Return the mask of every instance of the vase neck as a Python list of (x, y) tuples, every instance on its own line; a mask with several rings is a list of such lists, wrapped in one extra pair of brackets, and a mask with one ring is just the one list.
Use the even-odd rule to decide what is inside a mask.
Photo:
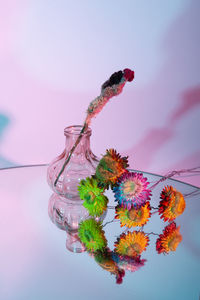
[[(75, 126), (70, 126), (65, 128), (64, 130), (64, 134), (66, 138), (65, 144), (66, 150), (67, 152), (71, 150), (75, 143), (82, 129), (82, 126), (80, 125), (73, 125)], [(86, 152), (90, 151), (90, 140), (91, 132), (92, 134), (91, 128), (88, 128), (83, 134), (81, 139), (74, 152), (74, 156), (75, 155), (82, 153), (86, 153)]]

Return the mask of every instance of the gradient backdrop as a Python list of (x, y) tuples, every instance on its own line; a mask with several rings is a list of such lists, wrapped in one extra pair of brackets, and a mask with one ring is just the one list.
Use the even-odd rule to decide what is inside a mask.
[[(199, 131), (200, 107), (200, 21), (199, 17), (200, 1), (196, 0), (139, 0), (109, 1), (81, 0), (77, 1), (57, 0), (0, 0), (0, 168), (20, 164), (29, 164), (48, 163), (63, 150), (64, 144), (63, 128), (69, 125), (82, 124), (88, 104), (99, 94), (101, 84), (114, 72), (127, 67), (135, 70), (135, 81), (126, 85), (124, 91), (119, 97), (112, 99), (92, 124), (93, 134), (91, 140), (93, 152), (99, 156), (104, 153), (106, 148), (113, 147), (123, 154), (129, 155), (131, 168), (164, 174), (170, 170), (187, 168), (200, 165), (200, 135)], [(200, 186), (198, 177), (181, 178)]]

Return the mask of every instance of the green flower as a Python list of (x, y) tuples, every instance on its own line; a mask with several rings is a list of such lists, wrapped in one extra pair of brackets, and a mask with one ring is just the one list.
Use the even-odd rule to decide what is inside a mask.
[(78, 228), (79, 237), (82, 243), (84, 244), (88, 251), (91, 251), (96, 252), (97, 250), (102, 251), (107, 245), (107, 241), (105, 237), (104, 232), (102, 229), (102, 227), (101, 223), (96, 221), (93, 219), (88, 219), (84, 221), (82, 221), (79, 225), (79, 230)]
[(103, 214), (107, 207), (108, 199), (103, 193), (104, 192), (104, 188), (98, 186), (98, 182), (95, 178), (91, 177), (92, 178), (87, 177), (85, 180), (81, 180), (79, 185), (78, 187), (79, 195), (82, 200), (84, 200), (83, 205), (89, 212), (91, 216), (99, 216)]

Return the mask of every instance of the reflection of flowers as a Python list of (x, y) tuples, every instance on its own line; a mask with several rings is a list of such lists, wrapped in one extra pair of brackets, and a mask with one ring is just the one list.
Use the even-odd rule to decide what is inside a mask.
[(131, 257), (135, 257), (140, 255), (146, 248), (148, 244), (149, 240), (148, 236), (146, 236), (144, 232), (138, 231), (134, 231), (132, 232), (128, 232), (126, 235), (125, 233), (121, 234), (121, 235), (115, 244), (115, 250), (119, 255), (123, 255)]
[(164, 188), (161, 193), (161, 200), (159, 206), (159, 213), (164, 220), (165, 221), (172, 221), (178, 216), (182, 214), (185, 208), (185, 201), (183, 195), (174, 188), (172, 186), (168, 186)]
[(175, 222), (173, 222), (168, 225), (167, 225), (163, 231), (163, 232), (159, 237), (156, 242), (156, 249), (160, 255), (160, 253), (168, 253), (171, 251), (176, 251), (176, 249), (179, 244), (182, 240), (182, 237), (179, 231), (181, 226), (177, 227)]
[(113, 186), (116, 182), (119, 177), (124, 173), (128, 171), (126, 169), (128, 166), (128, 162), (127, 157), (122, 157), (113, 149), (109, 149), (100, 161), (98, 165), (96, 170), (96, 174), (95, 174), (98, 180), (106, 187), (110, 186), (109, 185)]
[(101, 267), (107, 271), (108, 271), (112, 274), (116, 274), (115, 275), (118, 273), (118, 269), (117, 265), (114, 260), (113, 260), (111, 256), (111, 252), (107, 249), (103, 250), (105, 251), (97, 251), (94, 256), (95, 260)]
[(147, 187), (149, 183), (145, 177), (140, 173), (131, 172), (127, 172), (124, 174), (119, 178), (117, 186), (113, 188), (115, 195), (116, 201), (118, 201), (119, 205), (129, 209), (132, 207), (138, 208), (142, 206), (146, 203), (147, 200), (150, 200), (151, 192)]
[(103, 193), (105, 189), (98, 187), (98, 182), (95, 178), (91, 177), (92, 178), (87, 177), (85, 180), (81, 180), (79, 185), (78, 188), (79, 194), (81, 199), (84, 200), (83, 205), (89, 212), (91, 216), (99, 216), (105, 211), (107, 207), (108, 199)]
[(121, 284), (125, 275), (125, 271), (123, 269), (119, 268), (115, 260), (113, 259), (112, 255), (113, 251), (112, 253), (109, 248), (106, 248), (102, 251), (98, 251), (94, 253), (94, 257), (96, 262), (105, 270), (116, 276), (116, 282), (117, 284)]
[(79, 237), (82, 243), (84, 244), (88, 251), (92, 251), (103, 250), (107, 245), (107, 241), (105, 237), (104, 232), (102, 229), (102, 227), (101, 223), (96, 221), (93, 219), (88, 219), (84, 221), (82, 221), (79, 225), (79, 230), (78, 228), (79, 236)]
[(150, 205), (149, 201), (147, 201), (144, 206), (141, 207), (137, 209), (133, 207), (129, 210), (126, 208), (118, 206), (116, 208), (116, 214), (115, 218), (120, 220), (121, 226), (126, 226), (130, 228), (136, 226), (142, 226), (146, 224), (151, 214), (150, 211)]
[(117, 253), (113, 253), (112, 258), (113, 256), (113, 260), (117, 263), (118, 267), (126, 271), (134, 272), (140, 269), (144, 265), (146, 261), (145, 259), (141, 259), (140, 256), (135, 257), (131, 257), (119, 255)]

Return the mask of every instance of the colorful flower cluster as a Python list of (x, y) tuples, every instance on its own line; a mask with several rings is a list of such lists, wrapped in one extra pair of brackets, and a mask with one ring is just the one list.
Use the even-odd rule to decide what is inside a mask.
[(105, 189), (109, 188), (109, 185), (112, 189), (117, 183), (117, 181), (121, 175), (128, 172), (126, 168), (128, 167), (128, 162), (127, 157), (122, 157), (113, 149), (108, 149), (106, 153), (102, 158), (97, 166), (95, 175), (91, 177), (87, 177), (86, 179), (80, 181), (78, 188), (80, 198), (84, 201), (83, 204), (86, 209), (88, 209), (90, 216), (99, 216), (103, 214), (107, 207), (108, 200), (104, 193)]
[[(110, 187), (114, 193), (115, 200), (118, 204), (115, 208), (115, 219), (119, 220), (121, 227), (125, 226), (130, 229), (138, 226), (143, 227), (149, 220), (151, 216), (151, 210), (155, 208), (163, 220), (171, 222), (162, 232), (156, 242), (156, 249), (158, 253), (168, 253), (175, 250), (182, 239), (179, 229), (173, 221), (178, 216), (182, 214), (185, 208), (185, 201), (183, 195), (171, 186), (168, 186), (163, 189), (160, 196), (161, 199), (158, 208), (150, 207), (151, 190), (149, 187), (149, 183), (145, 177), (140, 173), (128, 171), (128, 161), (127, 157), (122, 157), (113, 149), (109, 149), (99, 162), (94, 175), (85, 179), (81, 180), (78, 189), (80, 197), (83, 201), (83, 206), (88, 210), (89, 215), (93, 217), (81, 222), (79, 226), (79, 236), (80, 240), (90, 254), (103, 269), (115, 275), (117, 284), (122, 283), (124, 275), (127, 270), (134, 272), (144, 265), (145, 260), (141, 258), (142, 251), (145, 251), (149, 243), (149, 237), (150, 233), (135, 230), (122, 233), (115, 243), (115, 248), (112, 252), (107, 246), (107, 241), (104, 234), (102, 223), (94, 219), (101, 216), (106, 211), (108, 203), (108, 199), (104, 194), (105, 190)], [(117, 80), (116, 78), (121, 76), (121, 73), (114, 75), (110, 80)]]
[[(132, 227), (139, 226), (146, 224), (151, 214), (149, 200), (151, 195), (151, 191), (148, 187), (149, 182), (147, 180), (141, 173), (132, 172), (128, 171), (128, 157), (123, 157), (113, 149), (109, 149), (100, 161), (96, 169), (95, 175), (87, 178), (81, 181), (78, 187), (79, 194), (81, 199), (84, 200), (83, 204), (86, 209), (88, 209), (90, 215), (95, 217), (103, 214), (107, 207), (108, 200), (104, 193), (105, 189), (111, 188), (114, 193), (115, 199), (118, 203), (116, 210), (116, 218), (120, 220), (122, 226)], [(121, 75), (119, 74), (115, 76)]]

